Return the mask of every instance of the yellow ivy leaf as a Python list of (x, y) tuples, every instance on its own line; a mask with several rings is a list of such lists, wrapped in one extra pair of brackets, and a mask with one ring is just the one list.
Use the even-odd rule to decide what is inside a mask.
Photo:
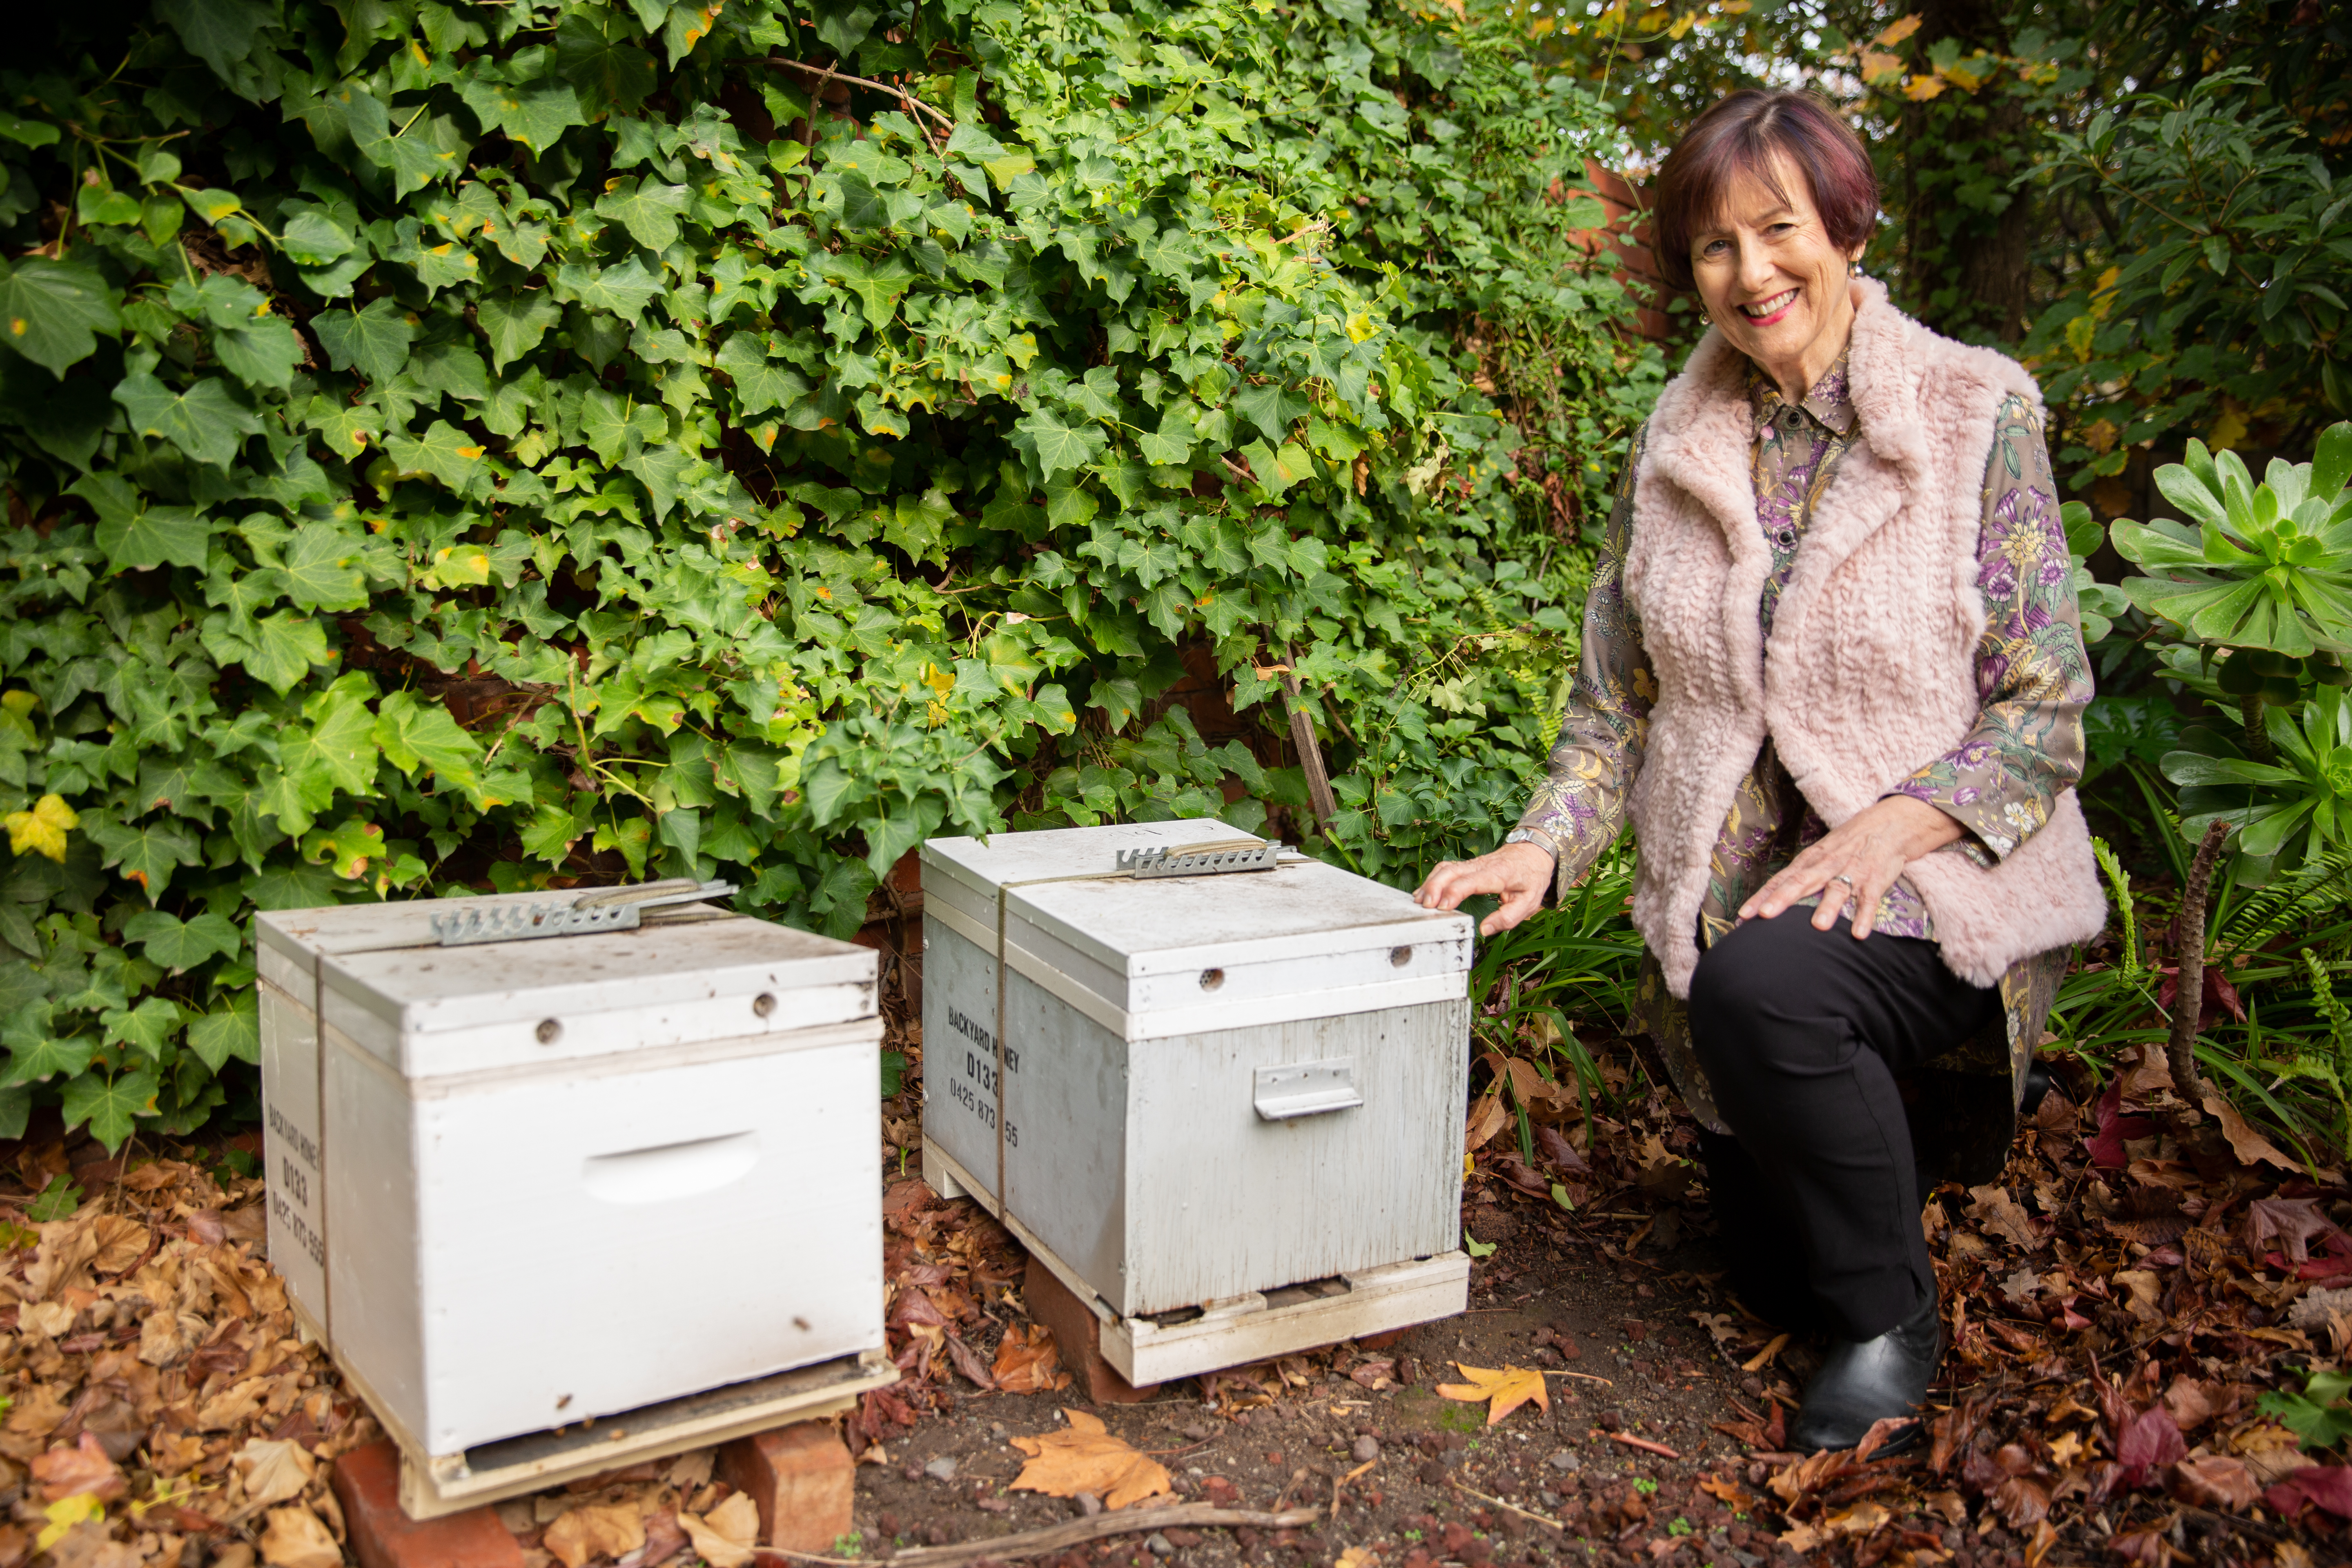
[(1931, 75), (1916, 79), (1904, 90), (1905, 97), (1911, 101), (1925, 101), (1934, 99), (1944, 90), (1946, 84), (1941, 77)]
[(1532, 1400), (1549, 1413), (1549, 1394), (1542, 1372), (1507, 1366), (1499, 1370), (1481, 1369), (1455, 1362), (1456, 1368), (1471, 1382), (1465, 1384), (1441, 1384), (1435, 1389), (1443, 1397), (1466, 1403), (1489, 1403), (1490, 1412), (1487, 1426), (1500, 1422), (1510, 1411)]
[(1918, 30), (1923, 24), (1923, 16), (1914, 14), (1903, 16), (1884, 29), (1872, 42), (1879, 47), (1891, 47), (1907, 38)]
[(2, 819), (9, 835), (12, 852), (20, 855), (35, 851), (60, 863), (67, 858), (67, 835), (79, 825), (78, 815), (55, 793), (41, 796), (31, 810), (10, 813)]

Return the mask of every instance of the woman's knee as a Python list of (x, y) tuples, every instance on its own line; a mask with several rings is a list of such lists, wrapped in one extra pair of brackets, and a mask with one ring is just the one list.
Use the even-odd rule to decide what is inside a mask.
[(1703, 1066), (1714, 1076), (1723, 1068), (1749, 1066), (1780, 1045), (1794, 1043), (1807, 1032), (1782, 1026), (1813, 1010), (1808, 1000), (1819, 990), (1808, 910), (1798, 909), (1769, 921), (1751, 921), (1727, 933), (1702, 953), (1692, 980), (1688, 1003), (1693, 1044)]
[(1751, 921), (1725, 934), (1700, 954), (1690, 985), (1689, 1006), (1694, 1034), (1701, 1037), (1722, 1025), (1736, 1028), (1755, 1016), (1756, 1009), (1780, 997), (1788, 987), (1790, 955), (1779, 925), (1798, 919), (1801, 911), (1792, 911), (1773, 921)]

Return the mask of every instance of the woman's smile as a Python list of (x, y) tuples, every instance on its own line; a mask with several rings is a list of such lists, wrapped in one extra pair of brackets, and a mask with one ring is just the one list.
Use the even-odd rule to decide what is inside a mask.
[(1801, 293), (1801, 289), (1792, 287), (1757, 303), (1740, 305), (1738, 309), (1753, 324), (1761, 327), (1776, 324), (1783, 319)]

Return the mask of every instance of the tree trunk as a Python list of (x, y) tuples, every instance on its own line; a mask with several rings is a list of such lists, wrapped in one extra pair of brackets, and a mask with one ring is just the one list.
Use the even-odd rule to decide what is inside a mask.
[(2213, 869), (2229, 826), (2224, 820), (2211, 822), (2192, 859), (2177, 921), (2176, 984), (2167, 1053), (2175, 1092), (2188, 1104), (2193, 1120), (2207, 1090), (2195, 1059), (2194, 1045), (2201, 1021), (2206, 941), (2206, 907)]
[[(1905, 292), (1913, 311), (1930, 327), (1953, 335), (1993, 338), (2011, 344), (2021, 340), (2028, 321), (2032, 208), (2026, 193), (2006, 189), (2008, 180), (2030, 163), (2036, 133), (2005, 69), (1973, 93), (1952, 86), (1934, 100), (1907, 105), (1903, 111)], [(2011, 47), (2008, 19), (1997, 0), (1926, 0), (1914, 46), (1915, 59), (1944, 38), (1958, 42), (1964, 56), (1979, 48), (2005, 56)]]

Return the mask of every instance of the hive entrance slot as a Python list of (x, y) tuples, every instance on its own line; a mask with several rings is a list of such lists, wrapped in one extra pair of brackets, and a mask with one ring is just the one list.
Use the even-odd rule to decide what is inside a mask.
[(1297, 1283), (1264, 1293), (1269, 1308), (1287, 1307), (1348, 1294), (1351, 1288), (1343, 1278), (1330, 1277), (1323, 1279)]

